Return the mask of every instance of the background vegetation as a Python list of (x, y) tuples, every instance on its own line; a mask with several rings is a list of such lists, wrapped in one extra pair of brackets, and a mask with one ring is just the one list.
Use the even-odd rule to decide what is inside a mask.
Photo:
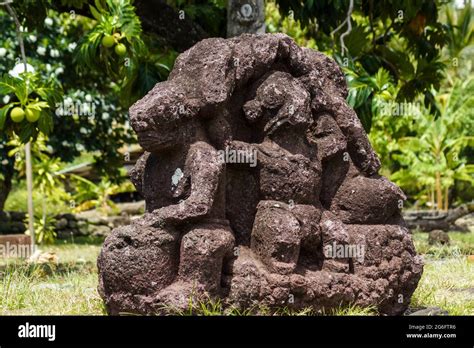
[[(0, 4), (0, 210), (26, 211), (26, 192), (24, 146), (29, 140), (32, 145), (36, 226), (38, 241), (51, 244), (48, 248), (59, 256), (60, 264), (35, 266), (4, 259), (0, 269), (0, 314), (103, 314), (104, 310), (96, 290), (95, 262), (101, 240), (55, 241), (53, 215), (95, 208), (106, 214), (115, 210), (111, 195), (133, 190), (122, 166), (137, 138), (129, 126), (127, 111), (130, 105), (144, 95), (158, 82), (166, 79), (177, 56), (202, 38), (226, 35), (226, 0), (94, 0), (14, 0), (10, 7), (20, 20), (16, 24), (12, 13)], [(319, 50), (334, 58), (346, 73), (349, 89), (348, 101), (356, 111), (383, 163), (382, 173), (401, 186), (408, 196), (408, 206), (412, 208), (446, 210), (474, 200), (474, 159), (473, 141), (474, 127), (474, 12), (472, 1), (428, 0), (274, 0), (266, 2), (266, 27), (268, 32), (283, 32), (294, 38), (299, 45)], [(448, 247), (429, 246), (423, 234), (415, 234), (416, 249), (425, 256), (427, 263), (421, 284), (413, 298), (413, 307), (439, 305), (453, 314), (474, 314), (472, 287), (474, 270), (468, 256), (474, 254), (474, 241), (471, 234), (450, 233), (454, 242)], [(69, 169), (83, 164), (92, 165), (100, 180), (89, 180), (70, 174)], [(204, 314), (220, 314), (219, 304), (207, 304), (195, 310)], [(373, 314), (372, 309), (342, 308), (337, 314)], [(12, 119), (16, 107), (28, 112), (22, 118)], [(26, 73), (21, 57), (21, 41), (24, 46), (27, 62)], [(55, 306), (51, 308), (50, 298), (56, 298)]]
[[(160, 81), (165, 80), (177, 55), (200, 39), (210, 36), (225, 36), (225, 1), (162, 1), (98, 0), (91, 3), (81, 0), (60, 1), (46, 0), (37, 1), (17, 0), (12, 5), (20, 20), (28, 65), (28, 74), (22, 75), (19, 44), (13, 18), (7, 11), (0, 11), (0, 55), (2, 59), (0, 70), (0, 208), (15, 209), (22, 208), (19, 197), (23, 197), (24, 164), (22, 144), (31, 139), (34, 143), (34, 173), (46, 173), (35, 177), (35, 187), (40, 187), (39, 197), (48, 197), (48, 204), (70, 210), (70, 200), (78, 200), (73, 207), (83, 204), (87, 194), (72, 195), (63, 188), (64, 178), (53, 175), (73, 165), (91, 161), (98, 174), (117, 184), (126, 179), (122, 166), (127, 146), (137, 142), (127, 120), (127, 108)], [(349, 0), (289, 1), (266, 2), (266, 23), (268, 32), (285, 32), (302, 45), (322, 51), (336, 59), (346, 73), (350, 89), (349, 102), (355, 108), (384, 164), (383, 173), (399, 184), (409, 196), (408, 204), (426, 208), (445, 209), (473, 199), (473, 155), (474, 94), (473, 63), (474, 59), (473, 10), (471, 2), (420, 0), (379, 1), (354, 0), (348, 23)], [(15, 106), (37, 109), (41, 116), (37, 122), (13, 122), (9, 116)], [(148, 8), (153, 5), (163, 10), (160, 16), (163, 26), (151, 20)], [(192, 30), (193, 35), (180, 35), (180, 28)], [(166, 30), (163, 25), (172, 21), (176, 30)], [(110, 36), (112, 47), (105, 47), (103, 39)], [(93, 186), (80, 185), (79, 190), (93, 191)], [(116, 53), (118, 45), (125, 51), (121, 54)], [(12, 188), (14, 195), (6, 201)]]

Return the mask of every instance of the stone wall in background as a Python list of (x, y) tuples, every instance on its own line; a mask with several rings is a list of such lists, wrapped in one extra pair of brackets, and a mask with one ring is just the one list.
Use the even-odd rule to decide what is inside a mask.
[[(57, 234), (57, 238), (62, 239), (81, 236), (87, 236), (104, 237), (110, 233), (113, 228), (129, 224), (135, 215), (143, 214), (145, 207), (145, 201), (126, 203), (117, 204), (121, 215), (105, 216), (96, 210), (92, 210), (74, 214), (67, 213), (55, 216), (56, 221), (55, 228)], [(0, 234), (21, 234), (25, 232), (28, 226), (25, 223), (26, 213), (22, 212), (0, 211)]]
[(0, 234), (16, 234), (23, 233), (26, 229), (26, 227), (23, 221), (24, 221), (26, 214), (22, 212), (10, 212), (0, 211)]

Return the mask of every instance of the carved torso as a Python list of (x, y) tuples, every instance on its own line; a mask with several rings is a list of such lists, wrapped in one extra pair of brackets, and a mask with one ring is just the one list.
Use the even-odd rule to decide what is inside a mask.
[(267, 141), (258, 146), (259, 151), (258, 153), (261, 199), (268, 200), (276, 200), (286, 202), (292, 201), (296, 204), (314, 204), (319, 194), (320, 186), (321, 168), (319, 164), (300, 154), (292, 154), (279, 147), (277, 144)]

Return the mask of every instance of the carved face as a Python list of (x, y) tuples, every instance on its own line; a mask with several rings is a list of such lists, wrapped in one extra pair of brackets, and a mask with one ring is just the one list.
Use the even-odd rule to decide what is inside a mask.
[(194, 137), (196, 132), (197, 126), (195, 120), (180, 120), (178, 121), (157, 126), (154, 125), (151, 127), (142, 131), (137, 131), (139, 144), (147, 151), (152, 152), (158, 152), (173, 148), (177, 146), (185, 144), (191, 141)]
[(200, 106), (193, 104), (195, 100), (186, 96), (180, 85), (176, 86), (170, 81), (166, 81), (157, 85), (143, 98), (135, 103), (130, 109), (130, 117), (131, 125), (138, 135), (138, 139), (141, 146), (146, 150), (152, 152), (158, 152), (186, 143), (194, 134), (197, 125), (195, 119)]
[(139, 142), (144, 149), (151, 152), (160, 151), (169, 147), (172, 147), (176, 145), (178, 134), (178, 127), (175, 125), (164, 125), (157, 128), (150, 129), (142, 131), (138, 131), (138, 138)]
[(255, 97), (244, 104), (243, 109), (247, 119), (252, 123), (260, 119), (265, 122), (264, 133), (268, 135), (272, 133), (281, 127), (290, 125), (304, 130), (313, 122), (310, 107), (310, 94), (300, 82), (288, 73), (276, 71), (267, 76), (263, 81), (258, 81), (254, 87), (253, 86)]

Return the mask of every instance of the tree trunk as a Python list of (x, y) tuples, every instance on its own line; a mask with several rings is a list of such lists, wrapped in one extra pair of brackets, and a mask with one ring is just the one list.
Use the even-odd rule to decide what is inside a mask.
[(436, 193), (437, 209), (441, 211), (443, 208), (443, 197), (441, 183), (441, 176), (440, 172), (436, 172)]
[(444, 204), (445, 202), (444, 209), (447, 212), (449, 208), (449, 188), (450, 187), (446, 186), (445, 191), (445, 199)]
[(430, 191), (430, 197), (431, 205), (431, 209), (435, 209), (435, 193), (434, 193), (435, 191), (434, 186), (433, 186)]
[(265, 4), (264, 0), (228, 0), (227, 7), (227, 37), (233, 37), (245, 33), (249, 33), (256, 34), (265, 33)]

